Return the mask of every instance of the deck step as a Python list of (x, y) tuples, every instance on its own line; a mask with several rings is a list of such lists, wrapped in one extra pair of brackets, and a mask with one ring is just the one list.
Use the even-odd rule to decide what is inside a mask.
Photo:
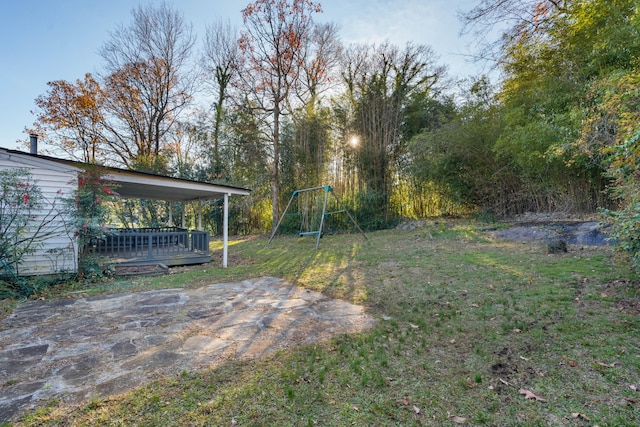
[(134, 276), (159, 276), (168, 274), (169, 268), (165, 264), (157, 263), (133, 263), (131, 264), (119, 264), (113, 266), (115, 275), (121, 277), (125, 276), (129, 277)]

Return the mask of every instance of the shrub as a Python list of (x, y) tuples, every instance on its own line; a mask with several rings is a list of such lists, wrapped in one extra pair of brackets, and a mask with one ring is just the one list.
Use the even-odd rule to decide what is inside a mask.
[(386, 229), (395, 226), (399, 222), (399, 218), (395, 214), (391, 213), (388, 204), (388, 196), (382, 192), (371, 190), (357, 192), (355, 201), (356, 207), (354, 210), (356, 214), (356, 220), (362, 229), (366, 231), (370, 231)]
[(107, 270), (100, 258), (95, 255), (95, 248), (106, 235), (106, 225), (109, 214), (105, 202), (115, 200), (117, 194), (113, 189), (114, 185), (103, 179), (102, 172), (98, 166), (91, 166), (78, 176), (78, 187), (74, 199), (69, 202), (73, 205), (72, 214), (75, 224), (79, 250), (78, 272), (81, 279), (88, 279), (102, 276)]
[(0, 298), (19, 297), (27, 297), (46, 285), (47, 281), (40, 278), (29, 278), (19, 277), (18, 269), (25, 256), (33, 253), (42, 246), (43, 239), (55, 232), (50, 229), (49, 225), (64, 212), (56, 203), (56, 199), (46, 204), (43, 194), (27, 168), (0, 170)]
[(15, 268), (25, 254), (33, 252), (35, 243), (29, 232), (31, 227), (30, 220), (34, 211), (40, 208), (42, 195), (40, 190), (33, 181), (31, 175), (27, 169), (0, 170), (0, 186), (1, 190), (0, 205), (0, 257), (3, 261), (4, 268)]
[(608, 170), (610, 177), (615, 181), (612, 189), (613, 195), (619, 202), (620, 206), (618, 210), (603, 210), (602, 213), (611, 219), (613, 225), (611, 233), (611, 237), (618, 241), (618, 249), (629, 254), (635, 272), (640, 272), (640, 176), (637, 170), (637, 164), (640, 159), (640, 148), (638, 144), (640, 140), (640, 130), (613, 151)]

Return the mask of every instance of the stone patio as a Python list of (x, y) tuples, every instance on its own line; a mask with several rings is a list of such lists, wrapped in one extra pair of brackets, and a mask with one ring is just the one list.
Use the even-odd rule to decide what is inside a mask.
[(81, 403), (95, 397), (105, 397), (121, 393), (149, 382), (160, 375), (174, 375), (182, 372), (214, 367), (229, 359), (258, 357), (291, 346), (323, 340), (337, 334), (358, 332), (371, 326), (373, 321), (360, 306), (329, 299), (321, 294), (292, 286), (280, 279), (267, 277), (232, 283), (215, 284), (199, 289), (173, 289), (62, 300), (54, 302), (31, 301), (21, 305), (0, 324), (0, 422), (7, 421), (54, 398), (70, 403)]

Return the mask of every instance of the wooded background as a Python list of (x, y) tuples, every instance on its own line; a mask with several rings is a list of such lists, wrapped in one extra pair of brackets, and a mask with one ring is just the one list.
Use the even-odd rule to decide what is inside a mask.
[[(190, 24), (185, 22), (180, 11), (166, 4), (135, 8), (130, 24), (115, 28), (101, 50), (101, 72), (74, 81), (50, 81), (48, 91), (37, 98), (37, 121), (31, 130), (40, 134), (52, 152), (78, 159), (196, 180), (237, 184), (253, 189), (252, 196), (233, 204), (231, 229), (233, 233), (266, 232), (274, 226), (293, 190), (329, 184), (353, 212), (362, 227), (369, 230), (392, 226), (401, 218), (474, 214), (490, 220), (530, 212), (592, 213), (609, 208), (612, 220), (624, 225), (617, 237), (634, 231), (638, 202), (638, 147), (640, 25), (637, 0), (483, 0), (460, 18), (479, 43), (478, 58), (493, 65), (493, 73), (453, 82), (429, 46), (417, 44), (342, 45), (336, 25), (314, 23), (321, 4), (308, 0), (257, 0), (242, 11), (244, 24), (240, 29), (223, 22), (213, 22), (198, 45)], [(129, 200), (117, 206), (120, 222), (153, 225), (167, 221), (166, 204)], [(215, 233), (221, 221), (220, 205), (213, 202), (205, 207), (205, 227)], [(498, 21), (508, 29), (497, 41), (486, 38)]]

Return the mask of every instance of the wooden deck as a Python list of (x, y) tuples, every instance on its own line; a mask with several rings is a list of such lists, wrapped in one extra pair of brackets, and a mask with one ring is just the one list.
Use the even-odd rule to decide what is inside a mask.
[(167, 227), (163, 228), (111, 229), (99, 243), (92, 248), (93, 252), (97, 255), (107, 258), (110, 263), (123, 264), (146, 264), (157, 263), (169, 266), (174, 266), (206, 263), (211, 261), (211, 256), (209, 250), (209, 233), (201, 231), (191, 231), (177, 227)]

